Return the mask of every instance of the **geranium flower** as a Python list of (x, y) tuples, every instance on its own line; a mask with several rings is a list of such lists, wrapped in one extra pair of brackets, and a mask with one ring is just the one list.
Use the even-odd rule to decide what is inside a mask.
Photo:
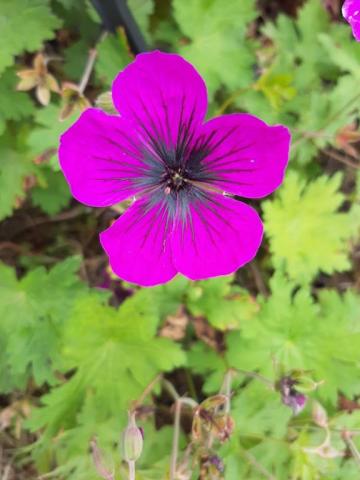
[(342, 13), (344, 17), (351, 26), (353, 34), (356, 40), (360, 42), (360, 0), (346, 0), (343, 5), (342, 9)]
[(261, 243), (263, 231), (261, 220), (254, 209), (232, 196), (259, 198), (271, 193), (281, 184), (288, 159), (290, 136), (288, 130), (282, 126), (270, 127), (256, 117), (246, 114), (229, 114), (204, 122), (207, 106), (207, 95), (205, 83), (195, 69), (178, 55), (156, 52), (139, 54), (134, 61), (117, 76), (113, 84), (112, 92), (114, 104), (120, 115), (109, 115), (98, 109), (91, 108), (85, 111), (73, 126), (62, 136), (59, 153), (61, 167), (75, 198), (84, 204), (97, 207), (111, 206), (129, 197), (135, 197), (134, 203), (111, 227), (100, 234), (100, 241), (109, 257), (112, 269), (122, 279), (145, 286), (149, 286), (167, 282), (179, 272), (194, 280), (232, 273), (254, 257)]

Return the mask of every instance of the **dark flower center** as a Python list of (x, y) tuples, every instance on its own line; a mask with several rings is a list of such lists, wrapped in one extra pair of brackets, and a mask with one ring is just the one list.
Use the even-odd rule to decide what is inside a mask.
[(172, 168), (167, 171), (165, 175), (165, 179), (164, 183), (165, 187), (165, 194), (169, 194), (172, 192), (178, 192), (184, 189), (188, 184), (189, 180), (187, 177), (186, 172), (183, 168), (179, 167), (177, 168)]

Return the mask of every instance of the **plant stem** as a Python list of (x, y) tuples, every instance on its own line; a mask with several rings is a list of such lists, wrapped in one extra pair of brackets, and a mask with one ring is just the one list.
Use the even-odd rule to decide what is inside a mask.
[(225, 373), (223, 384), (220, 393), (224, 393), (226, 397), (226, 401), (224, 409), (224, 413), (228, 415), (230, 413), (231, 405), (231, 401), (230, 397), (231, 395), (231, 391), (232, 377), (234, 373), (234, 370), (230, 369)]
[(215, 116), (219, 116), (223, 114), (231, 104), (235, 101), (237, 97), (251, 89), (248, 87), (246, 88), (241, 88), (237, 90), (226, 99), (221, 105), (217, 111), (215, 115)]
[(175, 408), (174, 427), (173, 436), (172, 449), (170, 467), (170, 480), (175, 480), (176, 473), (177, 459), (179, 443), (180, 426), (181, 410), (182, 404), (181, 399), (178, 399), (175, 404)]
[(349, 432), (343, 432), (342, 437), (345, 443), (349, 449), (359, 469), (360, 469), (360, 453), (352, 439), (351, 433)]
[(193, 408), (199, 404), (191, 398), (187, 397), (180, 397), (178, 393), (174, 387), (170, 382), (163, 378), (163, 385), (170, 395), (174, 398), (175, 402), (175, 406), (174, 427), (173, 436), (171, 457), (170, 464), (170, 480), (175, 480), (177, 465), (177, 460), (179, 445), (180, 426), (181, 412), (182, 405), (186, 404)]
[(266, 478), (269, 480), (276, 480), (276, 478), (269, 472), (267, 470), (264, 466), (260, 464), (254, 456), (244, 449), (242, 452), (243, 455), (252, 466), (260, 473)]
[(162, 379), (162, 375), (160, 374), (158, 374), (145, 388), (140, 397), (134, 403), (133, 408), (135, 408), (139, 405), (143, 404), (143, 403), (145, 399), (151, 392), (156, 384)]
[(247, 371), (240, 369), (235, 369), (237, 372), (249, 377), (257, 379), (268, 386), (269, 388), (273, 390), (275, 389), (274, 384), (272, 381), (259, 374), (256, 372)]
[(135, 480), (135, 461), (130, 461), (128, 462), (129, 472), (129, 480)]
[[(88, 82), (94, 66), (97, 55), (97, 51), (96, 46), (94, 48), (90, 49), (88, 57), (83, 74), (80, 81), (78, 85), (78, 90), (81, 95), (83, 94)], [(107, 32), (103, 32), (100, 36), (99, 40), (96, 42), (99, 43), (105, 39), (107, 35)]]
[(330, 157), (352, 168), (356, 169), (360, 169), (360, 163), (353, 162), (351, 159), (340, 154), (329, 149), (327, 149), (323, 152), (326, 154)]
[(172, 449), (170, 465), (170, 480), (175, 480), (176, 470), (177, 464), (177, 460), (179, 445), (180, 428), (181, 410), (183, 405), (186, 404), (193, 408), (197, 407), (199, 405), (194, 400), (188, 397), (179, 397), (175, 403), (174, 429), (173, 436)]

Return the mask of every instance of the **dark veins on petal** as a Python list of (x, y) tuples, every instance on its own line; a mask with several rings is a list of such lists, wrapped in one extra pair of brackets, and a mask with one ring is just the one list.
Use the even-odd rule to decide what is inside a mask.
[[(127, 171), (129, 175), (116, 178), (116, 167), (112, 181), (119, 182), (119, 188), (127, 188), (122, 182), (130, 182), (139, 193), (139, 196), (145, 195), (148, 200), (144, 211), (144, 215), (154, 207), (159, 206), (158, 216), (165, 219), (167, 227), (174, 222), (181, 222), (183, 228), (191, 222), (189, 206), (192, 205), (197, 209), (200, 203), (210, 210), (215, 211), (216, 205), (211, 205), (210, 192), (220, 192), (212, 182), (219, 179), (217, 174), (208, 167), (203, 161), (208, 155), (217, 149), (236, 129), (231, 128), (217, 137), (215, 131), (206, 136), (197, 132), (198, 125), (194, 123), (195, 104), (185, 120), (185, 97), (180, 103), (177, 134), (174, 139), (174, 133), (171, 129), (169, 114), (166, 102), (162, 104), (164, 115), (160, 118), (156, 108), (150, 113), (144, 102), (140, 101), (146, 116), (145, 122), (133, 111), (138, 124), (137, 139), (131, 138), (121, 131), (115, 131), (119, 136), (119, 142), (107, 139), (122, 152), (136, 160), (138, 165), (126, 165), (121, 159), (103, 159), (115, 165), (121, 163), (121, 172)], [(218, 159), (224, 160), (226, 153)], [(232, 155), (234, 150), (227, 154)]]

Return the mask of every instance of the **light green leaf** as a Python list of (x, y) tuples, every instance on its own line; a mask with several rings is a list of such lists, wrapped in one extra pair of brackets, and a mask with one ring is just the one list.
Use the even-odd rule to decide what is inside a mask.
[(270, 240), (270, 248), (273, 256), (272, 260), (275, 266), (284, 265), (291, 278), (295, 279), (300, 282), (306, 282), (312, 279), (321, 271), (328, 274), (350, 268), (347, 243), (351, 237), (355, 235), (360, 225), (360, 214), (357, 219), (348, 213), (339, 213), (338, 210), (344, 200), (344, 196), (339, 190), (341, 175), (336, 175), (331, 178), (323, 176), (307, 184), (295, 173), (289, 173), (277, 197), (272, 201), (263, 202), (265, 230)]
[(257, 310), (257, 305), (253, 298), (244, 290), (232, 285), (233, 276), (227, 276), (196, 282), (189, 290), (186, 303), (190, 311), (193, 315), (204, 316), (212, 326), (221, 330), (232, 329), (239, 328), (243, 320), (247, 320), (253, 316)]

